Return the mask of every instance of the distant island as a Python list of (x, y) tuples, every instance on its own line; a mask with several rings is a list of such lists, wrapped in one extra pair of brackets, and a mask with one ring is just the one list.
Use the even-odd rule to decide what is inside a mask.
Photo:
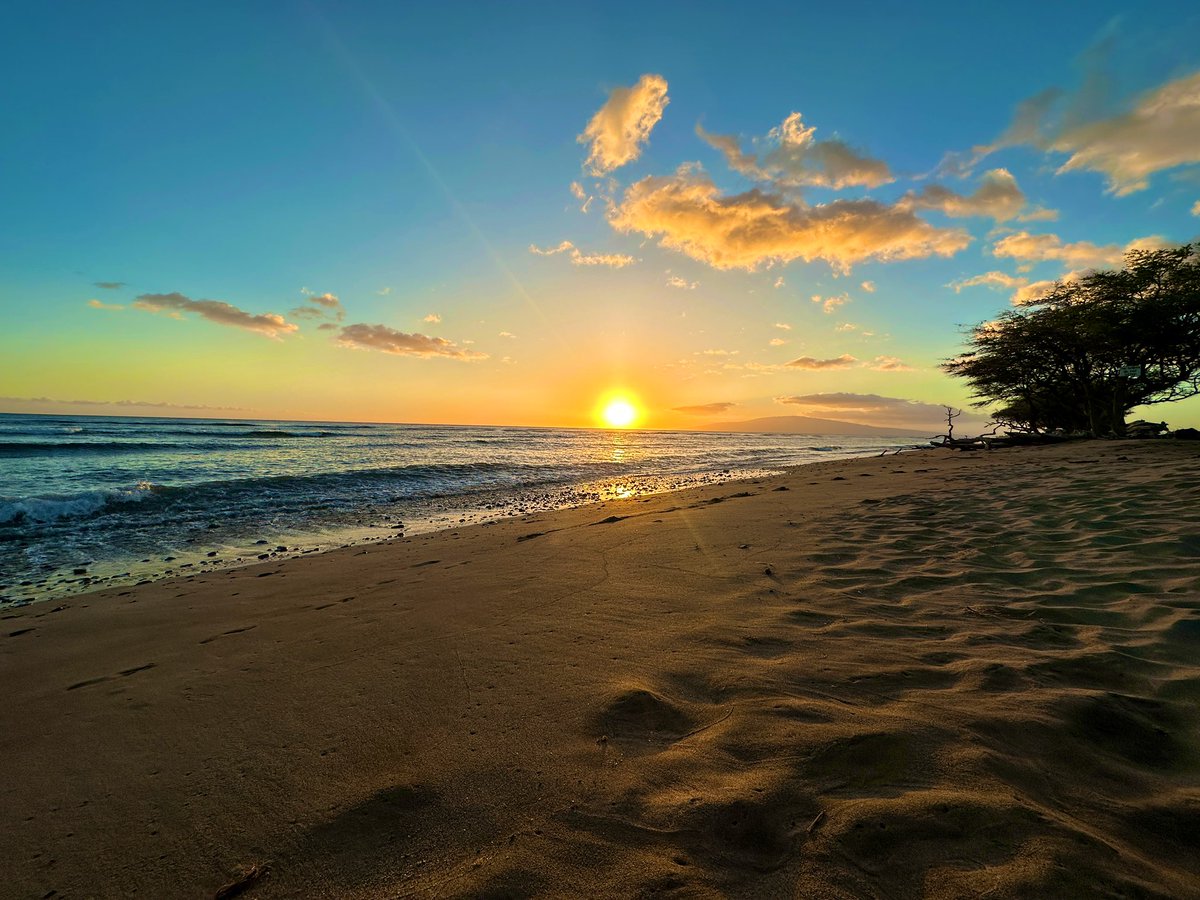
[(708, 425), (705, 430), (721, 432), (808, 434), (824, 436), (833, 435), (865, 437), (912, 437), (921, 435), (928, 431), (932, 434), (937, 431), (937, 426), (907, 428), (881, 427), (799, 415), (754, 418), (737, 422), (713, 423)]

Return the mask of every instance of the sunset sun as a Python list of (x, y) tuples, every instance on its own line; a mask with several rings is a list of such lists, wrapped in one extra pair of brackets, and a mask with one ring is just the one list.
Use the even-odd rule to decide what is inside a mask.
[(600, 417), (605, 426), (612, 428), (627, 428), (634, 424), (638, 417), (638, 411), (636, 407), (628, 398), (621, 396), (610, 398), (602, 407)]

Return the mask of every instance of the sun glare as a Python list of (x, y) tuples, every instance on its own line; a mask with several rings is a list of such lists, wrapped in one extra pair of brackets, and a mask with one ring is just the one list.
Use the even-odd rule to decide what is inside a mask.
[(627, 428), (634, 424), (638, 417), (638, 410), (630, 400), (624, 397), (613, 397), (602, 407), (601, 418), (606, 426), (612, 428)]

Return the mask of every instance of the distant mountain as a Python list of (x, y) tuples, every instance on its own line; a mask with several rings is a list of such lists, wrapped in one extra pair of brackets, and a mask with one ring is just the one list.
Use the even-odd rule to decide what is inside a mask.
[(912, 437), (931, 436), (937, 432), (937, 426), (931, 426), (925, 429), (882, 427), (798, 415), (757, 418), (738, 422), (712, 423), (704, 430), (724, 432), (763, 433), (777, 433), (874, 437)]

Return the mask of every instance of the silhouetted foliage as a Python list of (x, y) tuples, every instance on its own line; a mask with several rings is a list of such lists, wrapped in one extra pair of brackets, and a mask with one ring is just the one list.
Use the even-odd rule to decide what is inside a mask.
[[(1074, 281), (1058, 282), (1046, 296), (971, 329), (968, 352), (943, 364), (943, 370), (968, 380), (980, 407), (1000, 404), (993, 414), (994, 420), (1021, 430), (1125, 434), (1125, 416), (1136, 406), (1180, 400), (1200, 393), (1200, 245), (1189, 244), (1173, 249), (1128, 252), (1123, 270), (1090, 272)], [(1128, 373), (1129, 367), (1139, 367), (1137, 376)]]

